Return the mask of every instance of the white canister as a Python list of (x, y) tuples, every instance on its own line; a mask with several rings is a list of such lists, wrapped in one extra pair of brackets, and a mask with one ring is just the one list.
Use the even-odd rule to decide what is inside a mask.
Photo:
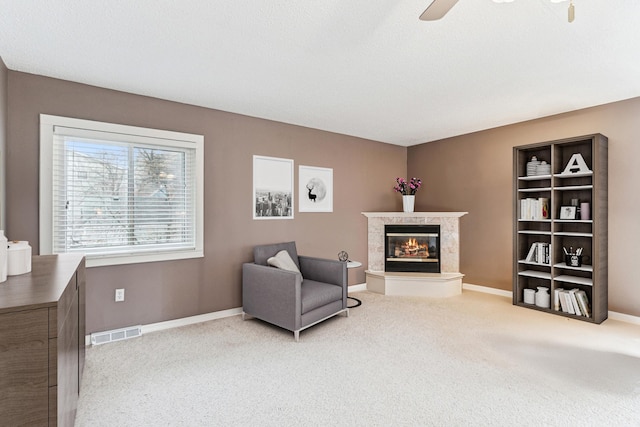
[(0, 230), (0, 282), (5, 282), (7, 279), (8, 253), (8, 244), (7, 239), (4, 234), (4, 230)]
[(529, 304), (534, 304), (535, 300), (535, 291), (532, 289), (524, 289), (524, 303)]
[(550, 295), (548, 292), (549, 288), (545, 287), (537, 287), (538, 290), (535, 295), (535, 302), (536, 306), (544, 308), (550, 308)]
[(32, 249), (28, 242), (29, 241), (10, 241), (8, 244), (8, 251), (7, 274), (10, 276), (19, 275), (31, 272), (31, 259)]

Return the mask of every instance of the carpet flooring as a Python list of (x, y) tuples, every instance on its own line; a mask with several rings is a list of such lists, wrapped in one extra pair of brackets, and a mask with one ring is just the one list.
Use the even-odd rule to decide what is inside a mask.
[(294, 341), (293, 334), (255, 319), (243, 321), (237, 316), (144, 335), (139, 338), (87, 348), (86, 363), (75, 426), (533, 426), (640, 426), (640, 326), (612, 320), (596, 325), (513, 306), (508, 298), (465, 290), (461, 296), (439, 299), (383, 296), (365, 291), (354, 294), (363, 304), (350, 310), (350, 317), (338, 316), (302, 332), (299, 344)]

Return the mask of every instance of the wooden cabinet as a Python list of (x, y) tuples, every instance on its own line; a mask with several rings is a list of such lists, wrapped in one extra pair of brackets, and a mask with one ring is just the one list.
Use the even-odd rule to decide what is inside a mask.
[(33, 257), (31, 273), (9, 277), (7, 281), (0, 284), (0, 373), (0, 419), (3, 425), (73, 426), (84, 361), (85, 311), (85, 259), (79, 255), (65, 254)]
[[(608, 288), (607, 284), (608, 268), (608, 171), (608, 140), (602, 134), (591, 135), (523, 146), (514, 148), (514, 255), (513, 304), (596, 323), (604, 321), (608, 315)], [(571, 302), (576, 293), (588, 301), (588, 315), (572, 306)], [(549, 304), (539, 303), (545, 298), (531, 300), (531, 295), (538, 290), (549, 293)], [(580, 297), (575, 301), (580, 309)], [(534, 158), (542, 164), (531, 163)]]

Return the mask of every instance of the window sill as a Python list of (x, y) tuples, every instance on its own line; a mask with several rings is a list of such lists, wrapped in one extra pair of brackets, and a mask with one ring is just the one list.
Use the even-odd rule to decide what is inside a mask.
[(135, 254), (112, 256), (96, 256), (86, 255), (86, 265), (88, 268), (93, 267), (120, 265), (145, 263), (188, 259), (203, 258), (204, 254), (202, 250), (197, 250), (195, 251), (189, 251), (173, 252), (150, 254)]

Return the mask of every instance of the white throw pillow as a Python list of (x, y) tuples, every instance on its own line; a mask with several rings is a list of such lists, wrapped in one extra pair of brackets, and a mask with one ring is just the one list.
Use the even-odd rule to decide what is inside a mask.
[(301, 274), (297, 266), (289, 254), (286, 250), (280, 250), (274, 257), (270, 257), (267, 261), (267, 264), (278, 268), (286, 270), (295, 272), (301, 275)]

